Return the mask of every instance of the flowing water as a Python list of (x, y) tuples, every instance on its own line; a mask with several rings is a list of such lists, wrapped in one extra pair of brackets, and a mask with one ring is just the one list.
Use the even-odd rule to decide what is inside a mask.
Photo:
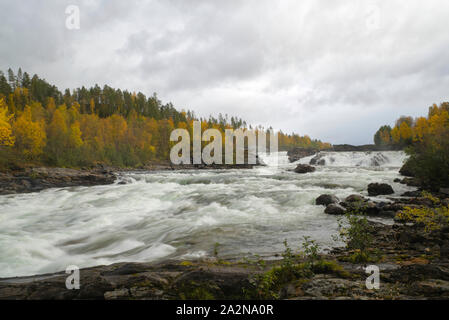
[[(331, 236), (337, 232), (337, 217), (324, 214), (324, 207), (314, 205), (315, 198), (324, 193), (331, 193), (342, 198), (354, 193), (366, 194), (367, 185), (372, 182), (385, 182), (392, 185), (397, 196), (411, 188), (393, 182), (405, 157), (402, 152), (324, 152), (318, 155), (324, 165), (318, 166), (316, 172), (302, 175), (289, 171), (297, 165), (289, 163), (285, 152), (274, 155), (261, 157), (267, 166), (244, 170), (205, 170), (167, 171), (140, 173), (130, 173), (119, 176), (115, 185), (50, 189), (37, 193), (0, 196), (0, 277), (20, 276), (60, 271), (71, 265), (83, 267), (127, 261), (147, 262), (168, 259), (194, 259), (213, 255), (215, 243), (219, 243), (218, 252), (221, 257), (239, 259), (257, 254), (266, 257), (272, 257), (283, 250), (284, 238), (294, 248), (299, 247), (304, 236), (309, 236), (325, 247), (336, 246)], [(309, 163), (313, 157), (300, 159), (300, 163)]]

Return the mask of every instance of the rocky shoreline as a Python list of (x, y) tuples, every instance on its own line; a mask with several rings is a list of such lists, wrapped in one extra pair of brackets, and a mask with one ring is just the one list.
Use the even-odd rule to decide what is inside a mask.
[[(351, 260), (355, 251), (344, 247), (338, 247), (319, 255), (320, 268), (315, 268), (312, 274), (302, 276), (282, 284), (274, 294), (280, 299), (449, 299), (449, 225), (433, 231), (426, 230), (420, 223), (404, 223), (396, 218), (394, 223), (369, 222), (371, 228), (369, 232), (373, 238), (372, 247), (378, 251), (377, 261), (360, 263)], [(66, 290), (65, 282), (68, 275), (63, 272), (36, 276), (0, 279), (0, 299), (196, 299), (260, 299), (260, 286), (257, 281), (274, 270), (281, 268), (287, 258), (283, 254), (284, 260), (222, 260), (218, 255), (200, 260), (188, 261), (170, 261), (158, 264), (148, 263), (119, 263), (111, 265), (80, 269), (80, 280), (81, 288), (77, 290)], [(432, 206), (428, 198), (422, 197), (399, 198), (393, 202), (383, 205), (393, 216), (402, 210), (405, 206), (426, 207)], [(367, 289), (365, 282), (367, 275), (364, 268), (372, 263), (380, 268), (380, 289)], [(353, 195), (344, 200), (347, 207), (352, 203), (367, 204), (361, 196)], [(317, 206), (335, 203), (336, 199), (323, 196), (317, 199)], [(367, 205), (369, 216), (381, 216), (381, 212)], [(297, 256), (295, 263), (303, 263), (305, 258)], [(441, 195), (441, 202), (449, 204), (449, 200)]]
[(168, 162), (159, 162), (136, 168), (123, 168), (106, 166), (100, 165), (94, 168), (70, 169), (72, 168), (38, 167), (23, 168), (0, 172), (0, 195), (38, 192), (50, 188), (59, 188), (81, 186), (89, 186), (113, 184), (121, 173), (128, 172), (162, 171), (171, 170), (198, 170), (221, 169), (252, 169), (255, 165), (246, 164), (238, 165), (207, 165), (203, 164), (199, 165), (174, 165)]

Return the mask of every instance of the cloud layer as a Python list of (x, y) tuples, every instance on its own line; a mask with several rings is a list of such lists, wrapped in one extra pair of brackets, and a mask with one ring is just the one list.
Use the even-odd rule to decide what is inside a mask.
[[(318, 0), (288, 1), (202, 1), (198, 0), (130, 1), (111, 0), (105, 1), (44, 1), (33, 0), (25, 2), (0, 2), (0, 17), (2, 24), (0, 31), (0, 69), (21, 67), (31, 73), (36, 73), (63, 89), (98, 83), (151, 94), (156, 91), (163, 101), (172, 101), (177, 107), (195, 110), (199, 115), (225, 113), (239, 116), (254, 124), (271, 125), (286, 132), (294, 131), (335, 143), (370, 143), (375, 130), (382, 124), (391, 123), (400, 115), (423, 115), (430, 104), (449, 100), (449, 32), (449, 3), (443, 0), (413, 1), (322, 1)], [(70, 3), (80, 7), (81, 26), (80, 30), (67, 30), (65, 9)]]

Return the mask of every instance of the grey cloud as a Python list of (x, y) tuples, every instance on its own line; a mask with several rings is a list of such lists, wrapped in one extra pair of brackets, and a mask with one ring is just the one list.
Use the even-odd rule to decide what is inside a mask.
[[(99, 0), (61, 1), (31, 1), (25, 3), (1, 1), (0, 7), (1, 30), (0, 69), (21, 67), (30, 72), (39, 74), (62, 88), (99, 83), (150, 94), (156, 91), (163, 100), (197, 111), (201, 115), (225, 113), (241, 116), (251, 123), (269, 125), (287, 132), (295, 131), (335, 143), (369, 143), (377, 127), (385, 123), (393, 123), (395, 117), (404, 114), (418, 115), (425, 114), (428, 106), (448, 99), (449, 71), (449, 57), (446, 53), (449, 43), (448, 27), (449, 5), (445, 0), (407, 1), (407, 6), (401, 1), (327, 1), (321, 0), (289, 1), (202, 1), (198, 0), (140, 1)], [(78, 4), (81, 11), (81, 30), (70, 31), (64, 28), (65, 17), (64, 10), (67, 4)]]

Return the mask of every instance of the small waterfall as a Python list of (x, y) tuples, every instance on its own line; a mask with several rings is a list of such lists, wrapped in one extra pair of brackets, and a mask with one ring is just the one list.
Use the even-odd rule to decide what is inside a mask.
[(321, 166), (338, 167), (387, 167), (398, 168), (402, 166), (407, 157), (405, 153), (401, 151), (383, 151), (381, 152), (319, 152), (318, 154), (301, 159), (299, 163)]
[(287, 152), (275, 152), (273, 153), (259, 153), (259, 161), (263, 164), (269, 167), (273, 167), (280, 166), (288, 165), (290, 163), (288, 159)]

